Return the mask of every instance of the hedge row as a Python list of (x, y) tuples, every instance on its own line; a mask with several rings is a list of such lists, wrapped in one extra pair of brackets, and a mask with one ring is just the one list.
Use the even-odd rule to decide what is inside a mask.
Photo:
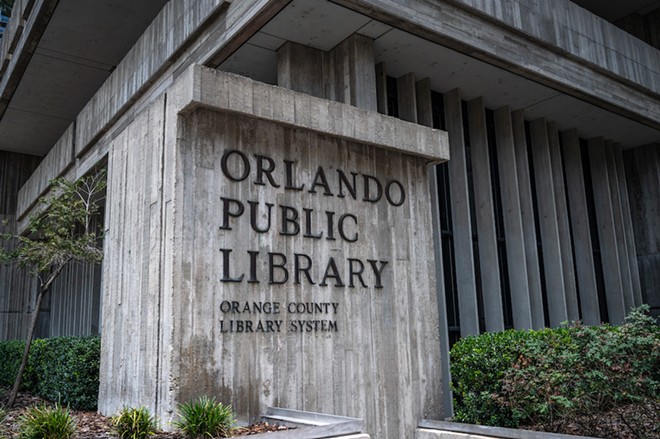
[(509, 427), (525, 425), (547, 425), (559, 422), (575, 424), (583, 418), (633, 405), (652, 412), (660, 408), (660, 327), (648, 314), (648, 306), (632, 310), (624, 325), (617, 327), (606, 325), (591, 327), (577, 325), (534, 331), (519, 331), (513, 330), (470, 337), (460, 340), (451, 350), (452, 387), (454, 392), (455, 420), (469, 423)]
[[(21, 390), (26, 391), (49, 400), (61, 403), (73, 409), (96, 410), (97, 404), (99, 380), (100, 337), (56, 337), (45, 339), (36, 339), (32, 344), (28, 364), (23, 376)], [(2, 341), (0, 345), (0, 386), (12, 387), (24, 349), (24, 341)]]

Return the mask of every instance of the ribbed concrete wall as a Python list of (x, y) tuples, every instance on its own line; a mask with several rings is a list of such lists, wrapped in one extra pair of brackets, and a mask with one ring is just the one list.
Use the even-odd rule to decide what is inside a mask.
[(619, 77), (637, 84), (657, 94), (660, 93), (660, 57), (657, 49), (569, 0), (538, 1), (530, 0), (508, 0), (502, 1), (480, 0), (449, 0), (454, 3), (461, 4), (521, 31), (534, 38), (594, 65)]
[[(26, 321), (27, 323), (26, 313), (34, 299), (35, 284), (32, 278), (27, 272), (8, 265), (0, 264), (0, 340), (24, 338), (27, 332)], [(18, 190), (24, 183), (40, 162), (38, 157), (0, 151), (0, 233), (16, 233), (16, 210)], [(2, 240), (1, 245), (8, 250), (12, 248), (12, 244)], [(42, 334), (44, 328), (40, 328)]]
[(655, 315), (660, 315), (660, 144), (652, 144), (646, 146), (624, 151), (625, 168), (629, 202), (632, 216), (632, 222), (637, 253), (641, 287), (644, 301), (652, 306)]

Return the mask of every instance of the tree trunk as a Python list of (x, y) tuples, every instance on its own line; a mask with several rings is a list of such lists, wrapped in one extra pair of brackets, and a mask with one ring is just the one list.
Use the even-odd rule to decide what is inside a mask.
[(42, 288), (36, 299), (35, 307), (33, 311), (33, 315), (28, 330), (28, 334), (23, 355), (15, 381), (7, 404), (7, 408), (12, 408), (15, 402), (25, 368), (26, 368), (32, 341), (34, 334), (42, 300), (46, 293), (47, 289)]

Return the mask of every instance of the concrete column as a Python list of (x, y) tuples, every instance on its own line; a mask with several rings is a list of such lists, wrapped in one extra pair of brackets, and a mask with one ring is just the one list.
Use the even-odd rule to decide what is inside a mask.
[(625, 317), (625, 305), (622, 290), (622, 281), (619, 260), (615, 222), (611, 197), (610, 181), (607, 163), (604, 140), (599, 138), (589, 140), (588, 144), (592, 183), (594, 194), (594, 199), (598, 229), (600, 251), (602, 262), (608, 313), (610, 324), (622, 324)]
[(605, 141), (605, 151), (609, 182), (610, 186), (610, 195), (612, 203), (614, 222), (618, 252), (618, 260), (621, 272), (622, 292), (624, 299), (626, 312), (634, 306), (632, 279), (628, 256), (628, 251), (624, 227), (624, 219), (619, 187), (619, 178), (615, 161), (614, 150), (614, 144), (610, 141)]
[(431, 198), (435, 264), (436, 288), (438, 312), (439, 336), (440, 352), (445, 354), (440, 357), (442, 376), (442, 402), (443, 418), (447, 418), (453, 416), (453, 401), (451, 387), (450, 359), (448, 353), (450, 349), (448, 333), (449, 331), (447, 317), (446, 296), (443, 266), (442, 240), (439, 207), (439, 201), (438, 180), (436, 174), (436, 166), (431, 166), (428, 170), (428, 178)]
[(460, 89), (454, 89), (444, 95), (444, 104), (446, 127), (449, 136), (450, 158), (448, 165), (450, 184), (451, 209), (453, 229), (456, 276), (458, 295), (460, 327), (462, 337), (479, 334), (479, 323), (473, 250), (467, 174), (467, 163), (465, 147)]
[(372, 39), (359, 34), (353, 34), (331, 51), (334, 63), (335, 83), (335, 100), (368, 110), (377, 111), (376, 77), (375, 66), (375, 58)]
[(502, 331), (504, 326), (496, 231), (495, 227), (493, 194), (491, 184), (490, 164), (483, 98), (479, 97), (468, 102), (468, 117), (473, 181), (476, 215), (480, 270), (486, 329), (488, 331)]
[(566, 181), (575, 254), (575, 261), (577, 272), (577, 279), (579, 287), (579, 296), (582, 314), (582, 319), (585, 324), (594, 325), (601, 323), (592, 247), (583, 172), (581, 154), (577, 129), (561, 132)]
[(509, 107), (502, 107), (494, 112), (498, 164), (506, 241), (507, 261), (514, 325), (515, 329), (531, 329), (533, 326), (528, 284), (527, 271), (520, 268), (526, 266), (524, 234), (523, 230), (514, 144), (514, 138), (510, 111)]
[(417, 82), (415, 87), (416, 93), (417, 122), (422, 125), (430, 127), (433, 127), (433, 114), (431, 92), (431, 83), (430, 78), (425, 78)]
[(325, 53), (321, 50), (288, 41), (278, 51), (278, 85), (293, 90), (319, 97), (326, 97), (324, 86), (324, 61)]
[(531, 190), (531, 182), (524, 119), (524, 112), (516, 111), (511, 114), (513, 131), (517, 174), (520, 200), (520, 207), (524, 238), (526, 269), (533, 326), (536, 330), (545, 326), (543, 302), (542, 295), (535, 221), (532, 195)]
[(626, 183), (629, 195), (630, 212), (632, 219), (640, 280), (640, 285), (642, 289), (642, 301), (651, 305), (654, 316), (660, 315), (660, 262), (660, 142), (624, 151)]
[(403, 76), (402, 76), (397, 79), (397, 92), (398, 102), (399, 118), (407, 121), (417, 123), (417, 114), (416, 91), (415, 87), (416, 83), (414, 73), (409, 73)]
[(386, 68), (385, 63), (381, 62), (375, 66), (377, 107), (377, 111), (382, 114), (388, 114), (387, 95), (387, 85)]
[(580, 319), (576, 287), (571, 234), (564, 179), (564, 175), (559, 138), (558, 126), (556, 122), (551, 122), (547, 124), (548, 130), (548, 138), (553, 177), (553, 182), (557, 212), (557, 221), (561, 247), (562, 269), (564, 280), (564, 288), (566, 299), (568, 317), (570, 321), (576, 321)]
[(626, 244), (628, 251), (628, 259), (631, 275), (632, 286), (633, 292), (634, 306), (640, 306), (643, 302), (642, 297), (639, 268), (637, 258), (637, 254), (633, 229), (627, 185), (627, 180), (623, 160), (621, 145), (614, 145), (614, 156), (619, 185), (619, 191), (621, 203)]
[(532, 150), (538, 209), (538, 213), (543, 253), (543, 261), (550, 325), (556, 327), (568, 319), (568, 315), (564, 290), (563, 262), (561, 255), (561, 248), (552, 168), (552, 162), (549, 148), (547, 127), (545, 119), (537, 119), (531, 123), (531, 132)]

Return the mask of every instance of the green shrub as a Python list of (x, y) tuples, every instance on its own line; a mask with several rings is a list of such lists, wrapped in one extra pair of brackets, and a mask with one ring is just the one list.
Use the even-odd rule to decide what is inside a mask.
[(495, 397), (501, 390), (503, 378), (507, 370), (511, 368), (521, 355), (528, 340), (544, 339), (549, 340), (556, 336), (560, 337), (555, 343), (559, 343), (566, 334), (565, 329), (556, 332), (552, 330), (530, 331), (508, 330), (500, 333), (487, 333), (477, 336), (470, 336), (462, 339), (453, 346), (450, 353), (451, 363), (452, 387), (454, 398), (455, 420), (467, 423), (516, 427), (518, 423), (510, 409), (497, 401)]
[[(660, 330), (653, 318), (648, 317), (648, 307), (641, 307), (631, 312), (624, 325), (617, 327), (606, 325), (591, 327), (579, 325), (535, 331), (507, 331), (499, 333), (489, 333), (461, 340), (451, 349), (452, 388), (454, 392), (455, 421), (509, 427), (524, 425), (584, 424), (584, 432), (594, 431), (598, 422), (595, 414), (624, 409), (631, 404), (636, 404), (634, 413), (639, 413), (640, 422), (632, 427), (641, 431), (643, 420), (656, 418), (660, 400)], [(635, 420), (628, 414), (618, 423), (632, 424)], [(586, 425), (587, 420), (593, 424)]]
[(8, 388), (12, 386), (20, 364), (21, 358), (24, 348), (24, 341), (13, 340), (11, 341), (4, 341), (0, 342), (0, 386)]
[(234, 414), (230, 406), (226, 406), (221, 403), (216, 403), (214, 398), (210, 398), (203, 396), (196, 401), (192, 401), (178, 405), (178, 410), (180, 419), (173, 424), (182, 431), (186, 437), (194, 439), (205, 437), (229, 437), (232, 428), (235, 423)]
[[(528, 424), (547, 425), (562, 423), (584, 424), (584, 429), (588, 431), (596, 427), (585, 423), (598, 422), (592, 415), (606, 412), (635, 403), (641, 411), (648, 407), (655, 407), (660, 400), (660, 329), (653, 320), (644, 313), (646, 306), (631, 312), (625, 324), (619, 327), (613, 327), (608, 325), (589, 327), (578, 325), (570, 327), (570, 344), (556, 345), (529, 341), (524, 353), (512, 368), (506, 372), (498, 399), (502, 404), (511, 409), (515, 417)], [(631, 426), (636, 422), (629, 417), (624, 421)], [(643, 423), (632, 428), (638, 431), (644, 427)]]
[(138, 408), (125, 408), (116, 416), (112, 418), (112, 423), (115, 430), (121, 439), (143, 439), (155, 434), (157, 430), (157, 421), (155, 417), (151, 416), (147, 408), (142, 407)]
[(74, 436), (76, 427), (73, 418), (68, 409), (56, 404), (53, 408), (45, 405), (32, 406), (26, 410), (19, 420), (19, 425), (20, 437), (26, 439), (68, 439)]
[[(45, 339), (38, 339), (33, 341), (27, 366), (22, 381), (21, 389), (52, 401), (57, 401), (74, 409), (95, 410), (97, 406), (99, 379), (100, 347), (100, 337), (56, 337)], [(13, 383), (24, 348), (24, 341), (0, 341), (0, 385), (10, 387)]]

